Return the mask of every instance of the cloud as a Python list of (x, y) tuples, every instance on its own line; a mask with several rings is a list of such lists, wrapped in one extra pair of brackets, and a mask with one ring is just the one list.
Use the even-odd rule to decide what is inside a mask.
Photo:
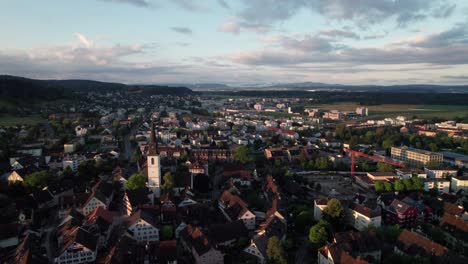
[(446, 18), (450, 16), (455, 10), (456, 6), (456, 4), (451, 4), (453, 5), (442, 5), (438, 8), (433, 11), (432, 15), (437, 18)]
[(279, 40), (284, 49), (291, 50), (299, 51), (307, 53), (310, 52), (330, 52), (333, 48), (329, 40), (324, 39), (307, 35), (301, 38), (295, 38), (283, 36), (279, 38)]
[(125, 3), (130, 4), (141, 7), (149, 7), (150, 5), (150, 1), (146, 0), (100, 0), (103, 1), (110, 2), (121, 3)]
[(457, 81), (468, 81), (468, 75), (445, 75), (443, 76), (442, 77), (442, 78), (449, 79)]
[(290, 0), (286, 1), (266, 0), (243, 0), (244, 8), (239, 11), (239, 16), (243, 18), (247, 21), (259, 22), (268, 24), (286, 20), (304, 10), (319, 14), (330, 20), (347, 21), (352, 21), (362, 28), (374, 24), (378, 24), (390, 18), (396, 18), (398, 24), (402, 26), (407, 24), (411, 21), (419, 20), (434, 10), (445, 10), (445, 12), (438, 12), (437, 14), (441, 13), (450, 15), (453, 8), (447, 7), (446, 0), (435, 0), (431, 1), (425, 0), (355, 0), (351, 1), (347, 0)]
[(450, 29), (437, 33), (433, 34), (416, 36), (411, 38), (395, 42), (395, 44), (400, 45), (405, 45), (414, 47), (427, 48), (435, 48), (439, 47), (441, 48), (459, 44), (468, 44), (468, 23), (459, 23)]
[(268, 32), (271, 30), (270, 26), (264, 24), (258, 23), (253, 23), (245, 21), (238, 17), (228, 17), (225, 22), (224, 22), (218, 27), (218, 31), (221, 32), (228, 33), (236, 35), (240, 34), (242, 30), (259, 34), (263, 34)]
[(230, 9), (231, 8), (229, 4), (224, 0), (219, 0), (217, 1), (220, 6), (226, 9)]
[(357, 34), (353, 32), (348, 30), (333, 29), (329, 29), (327, 30), (323, 30), (319, 32), (319, 36), (320, 35), (332, 38), (334, 39), (347, 38), (359, 40), (361, 38)]
[(193, 34), (193, 32), (190, 28), (186, 27), (171, 27), (171, 31), (172, 30), (178, 33), (183, 34), (189, 35)]
[(93, 46), (93, 42), (84, 36), (83, 34), (79, 33), (75, 33), (75, 35), (79, 40), (82, 44), (84, 44), (87, 48), (91, 48), (89, 47)]
[[(168, 0), (169, 2), (174, 4), (188, 11), (204, 11), (202, 10), (206, 9), (198, 4), (202, 1), (186, 0)], [(198, 3), (195, 3), (196, 2)]]

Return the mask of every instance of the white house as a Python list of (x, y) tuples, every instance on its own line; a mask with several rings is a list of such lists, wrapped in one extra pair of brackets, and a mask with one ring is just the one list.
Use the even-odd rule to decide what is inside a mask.
[(318, 199), (315, 199), (314, 202), (314, 218), (317, 222), (318, 221), (322, 220), (323, 211), (325, 207), (326, 207), (329, 200), (326, 198), (322, 198)]
[(451, 189), (453, 192), (457, 192), (461, 190), (468, 192), (468, 177), (464, 176), (466, 177), (452, 177), (451, 180)]
[(449, 193), (450, 189), (450, 181), (448, 180), (437, 178), (432, 178), (430, 179), (425, 179), (424, 184), (424, 189), (425, 191), (429, 191), (435, 188), (437, 189), (440, 194), (445, 193)]
[(148, 214), (143, 211), (139, 210), (131, 216), (126, 220), (127, 230), (134, 239), (139, 242), (152, 241), (159, 241), (159, 230), (156, 224), (155, 219)]
[(236, 195), (231, 194), (229, 191), (224, 191), (218, 203), (219, 208), (228, 221), (242, 220), (244, 223), (247, 229), (251, 230), (255, 229), (255, 221), (256, 217), (254, 213), (249, 210), (246, 203), (242, 199)]
[(382, 223), (382, 219), (380, 207), (375, 210), (371, 210), (371, 209), (363, 205), (357, 204), (353, 204), (346, 210), (346, 217), (348, 224), (352, 226), (356, 229), (360, 231), (366, 230), (369, 226), (380, 227)]
[(78, 227), (69, 233), (65, 235), (58, 252), (59, 252), (57, 256), (54, 261), (59, 264), (69, 264), (90, 263), (95, 261), (97, 255), (98, 237), (79, 227)]

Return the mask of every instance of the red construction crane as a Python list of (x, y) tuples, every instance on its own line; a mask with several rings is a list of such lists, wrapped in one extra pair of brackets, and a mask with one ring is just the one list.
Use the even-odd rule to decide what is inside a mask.
[(381, 162), (389, 164), (393, 166), (400, 167), (404, 167), (405, 165), (401, 163), (396, 162), (383, 158), (382, 158), (375, 156), (369, 155), (365, 153), (359, 151), (353, 150), (346, 148), (343, 149), (343, 150), (351, 155), (351, 176), (354, 177), (355, 167), (355, 156), (368, 158), (378, 162)]

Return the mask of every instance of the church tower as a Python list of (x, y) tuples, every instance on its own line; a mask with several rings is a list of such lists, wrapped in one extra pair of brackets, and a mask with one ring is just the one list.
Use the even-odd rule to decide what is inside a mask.
[(153, 194), (153, 198), (155, 197), (159, 198), (161, 190), (160, 186), (161, 180), (161, 176), (160, 159), (158, 151), (158, 145), (155, 133), (155, 128), (154, 123), (151, 124), (150, 141), (147, 156), (148, 181), (148, 186)]

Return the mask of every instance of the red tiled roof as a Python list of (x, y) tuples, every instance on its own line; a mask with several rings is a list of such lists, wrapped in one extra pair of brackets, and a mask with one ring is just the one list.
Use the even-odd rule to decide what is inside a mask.
[(428, 254), (432, 254), (439, 257), (444, 255), (448, 252), (447, 248), (433, 241), (428, 239), (423, 236), (405, 229), (400, 235), (398, 239), (398, 241), (402, 243), (407, 247), (416, 246), (420, 248), (425, 250)]

